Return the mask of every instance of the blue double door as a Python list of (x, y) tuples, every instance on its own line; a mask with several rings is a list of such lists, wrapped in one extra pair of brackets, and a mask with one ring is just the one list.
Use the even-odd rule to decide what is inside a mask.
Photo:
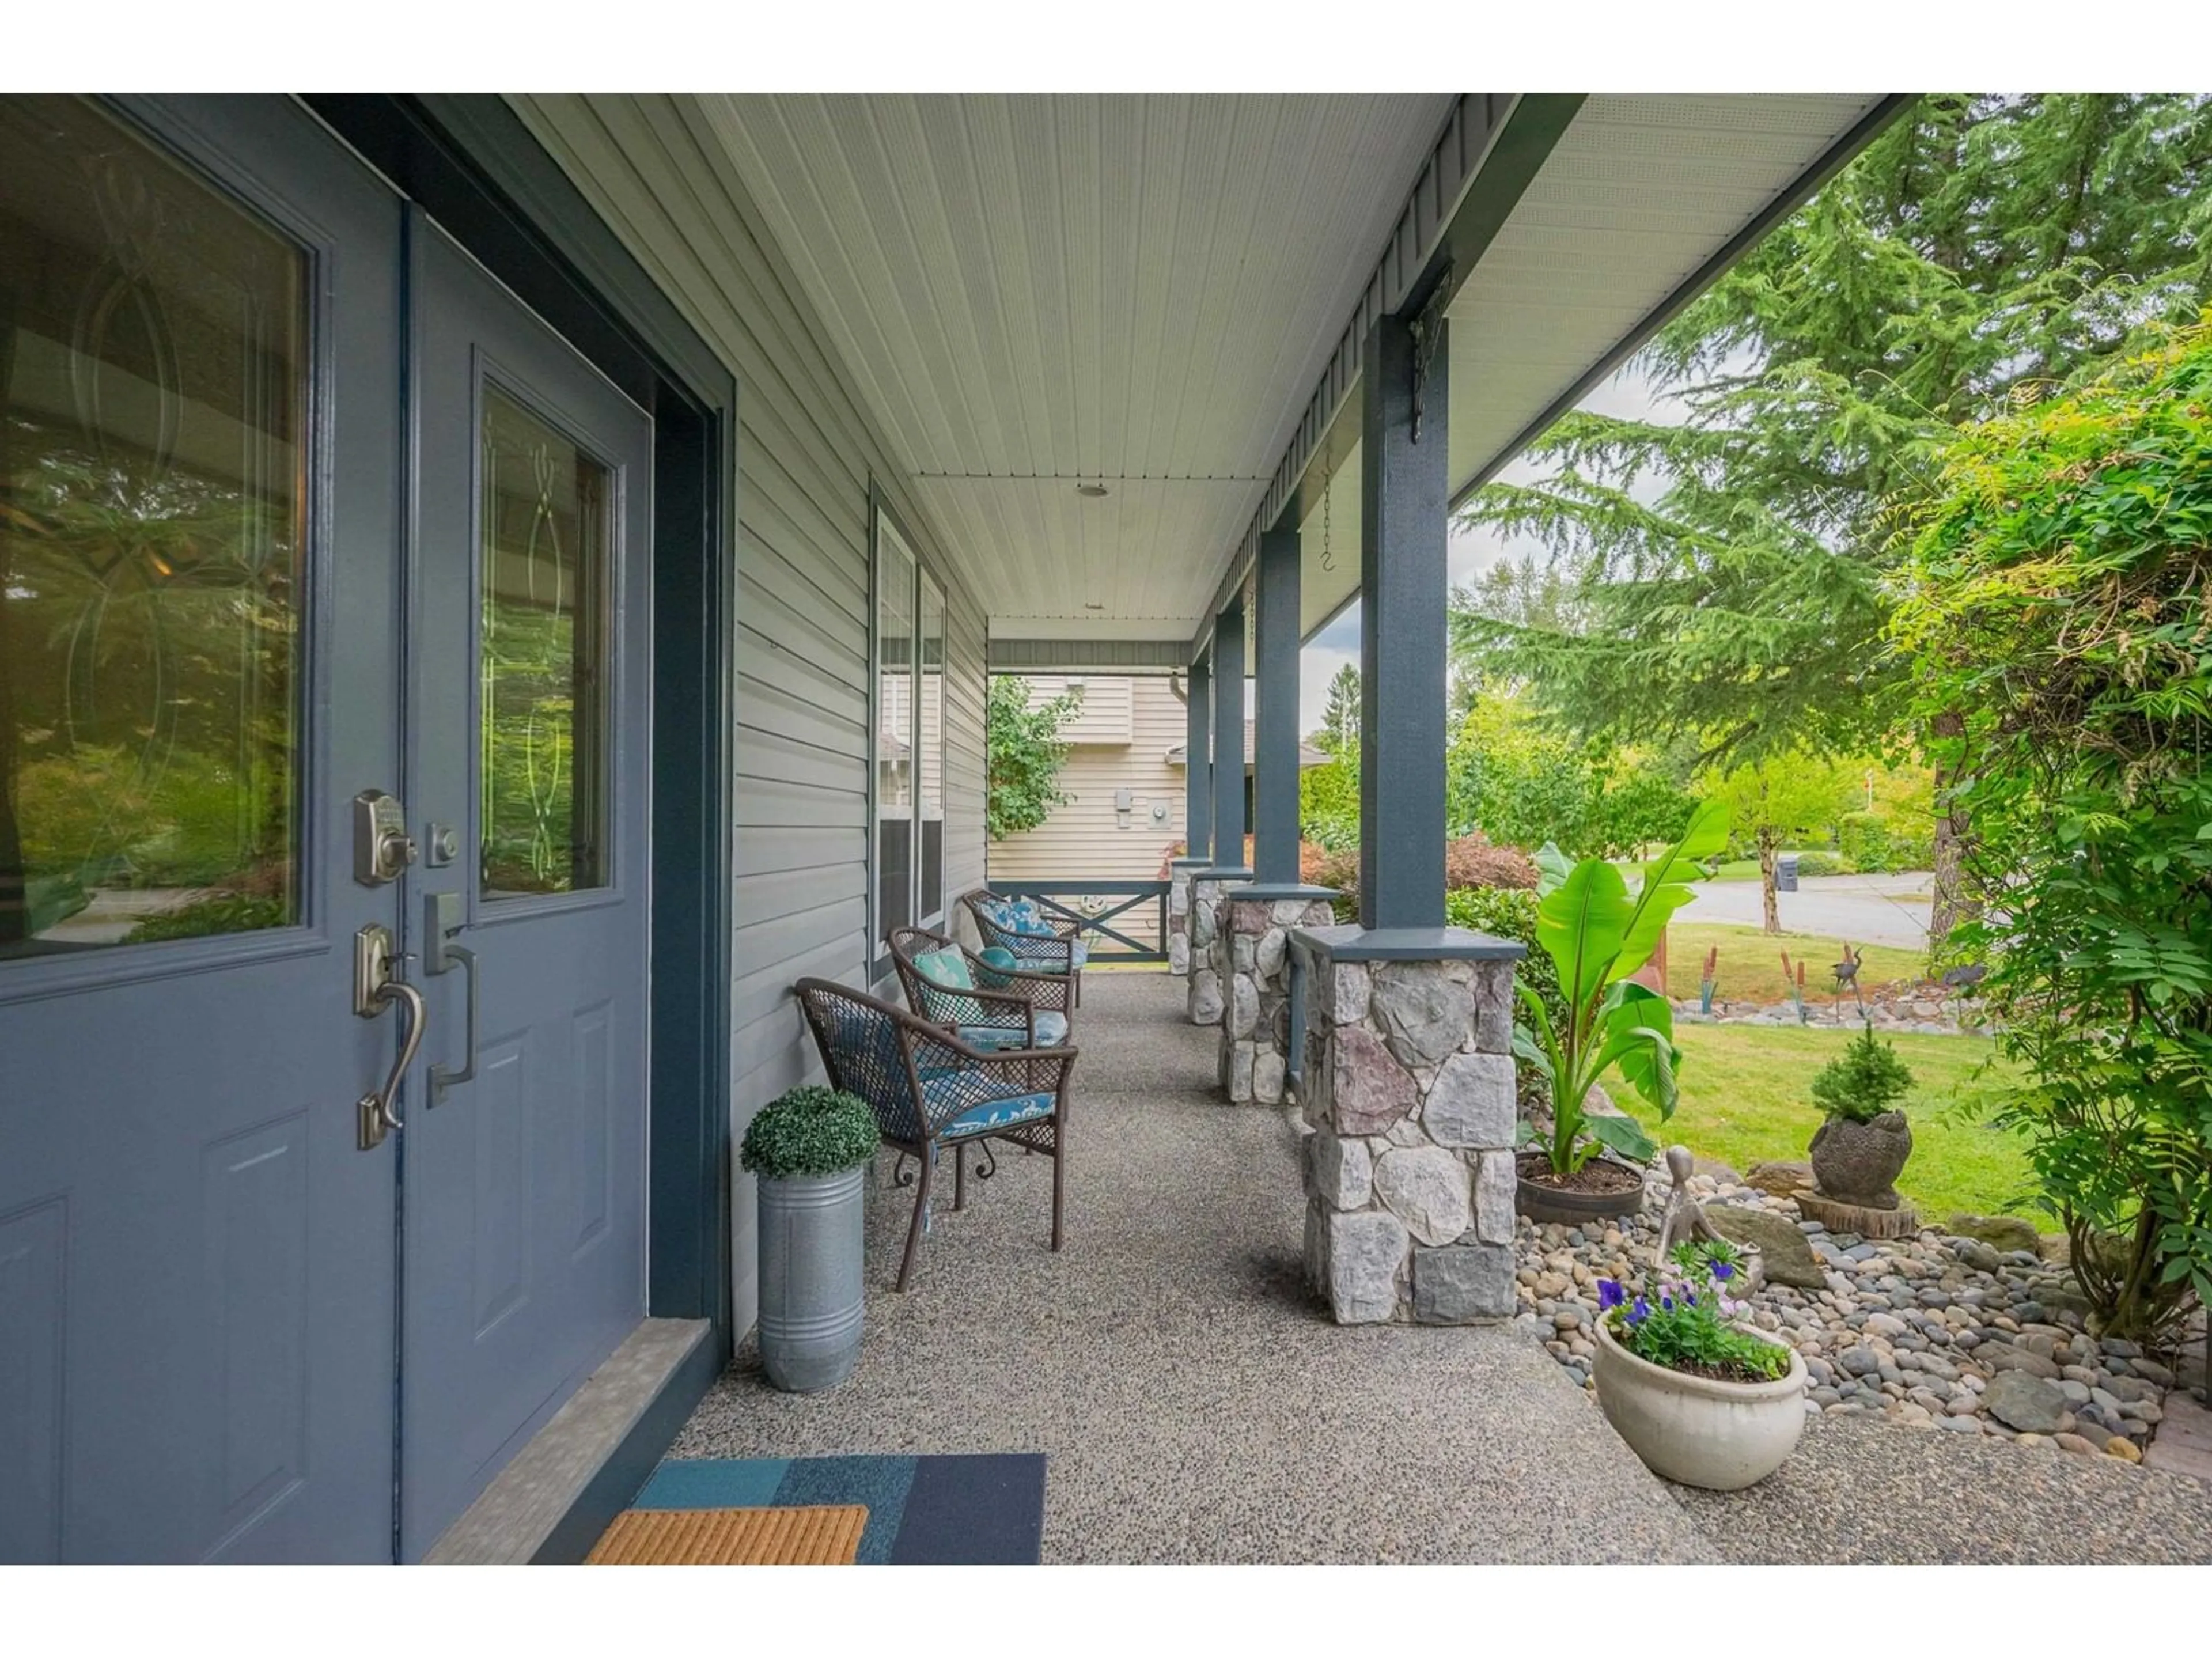
[(646, 416), (289, 100), (0, 100), (0, 1561), (379, 1560), (419, 1558), (644, 1315), (652, 428)]

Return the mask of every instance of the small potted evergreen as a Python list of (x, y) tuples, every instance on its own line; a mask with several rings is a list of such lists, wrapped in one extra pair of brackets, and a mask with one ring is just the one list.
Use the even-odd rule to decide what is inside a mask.
[(1905, 1115), (1892, 1105), (1912, 1087), (1913, 1075), (1889, 1043), (1875, 1037), (1869, 1020), (1841, 1054), (1816, 1073), (1811, 1085), (1813, 1097), (1826, 1115), (1810, 1142), (1810, 1158), (1819, 1194), (1837, 1201), (1874, 1210), (1897, 1210), (1903, 1205), (1894, 1184), (1911, 1153), (1912, 1139)]
[(864, 1173), (880, 1141), (870, 1107), (849, 1093), (813, 1085), (793, 1089), (763, 1108), (749, 1124), (741, 1146), (741, 1168), (757, 1177), (759, 1261), (758, 1339), (763, 1367), (771, 1384), (787, 1392), (811, 1392), (832, 1387), (850, 1375), (858, 1358), (863, 1321), (864, 1238)]

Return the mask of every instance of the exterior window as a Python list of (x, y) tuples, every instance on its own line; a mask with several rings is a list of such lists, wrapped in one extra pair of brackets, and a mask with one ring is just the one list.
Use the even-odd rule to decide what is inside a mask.
[(917, 908), (923, 924), (941, 923), (945, 904), (943, 862), (945, 655), (945, 601), (942, 589), (925, 571), (921, 578), (920, 699), (917, 711), (919, 825), (918, 831)]
[(880, 504), (876, 511), (874, 939), (880, 966), (884, 940), (895, 927), (941, 921), (945, 901), (943, 869), (945, 634), (945, 599), (943, 587), (921, 566), (906, 536)]
[(876, 945), (880, 947), (890, 930), (912, 921), (915, 801), (915, 560), (890, 519), (878, 512), (877, 546), (876, 824), (875, 828)]

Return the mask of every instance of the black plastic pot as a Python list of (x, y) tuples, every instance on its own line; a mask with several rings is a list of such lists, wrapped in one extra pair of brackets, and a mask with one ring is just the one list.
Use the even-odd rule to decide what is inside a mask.
[(1615, 1168), (1621, 1169), (1636, 1176), (1636, 1184), (1614, 1193), (1583, 1193), (1559, 1189), (1529, 1182), (1516, 1165), (1516, 1209), (1520, 1214), (1534, 1221), (1577, 1226), (1591, 1222), (1609, 1220), (1636, 1213), (1642, 1208), (1645, 1196), (1641, 1171), (1613, 1160), (1601, 1159)]

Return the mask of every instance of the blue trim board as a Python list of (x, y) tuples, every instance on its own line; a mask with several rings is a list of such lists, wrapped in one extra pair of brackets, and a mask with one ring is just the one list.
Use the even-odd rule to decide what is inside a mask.
[(857, 1559), (860, 1565), (1036, 1565), (1041, 1560), (1046, 1459), (1041, 1453), (903, 1456), (856, 1455), (813, 1458), (672, 1460), (661, 1465), (631, 1505), (641, 1510), (860, 1504), (869, 1510)]

